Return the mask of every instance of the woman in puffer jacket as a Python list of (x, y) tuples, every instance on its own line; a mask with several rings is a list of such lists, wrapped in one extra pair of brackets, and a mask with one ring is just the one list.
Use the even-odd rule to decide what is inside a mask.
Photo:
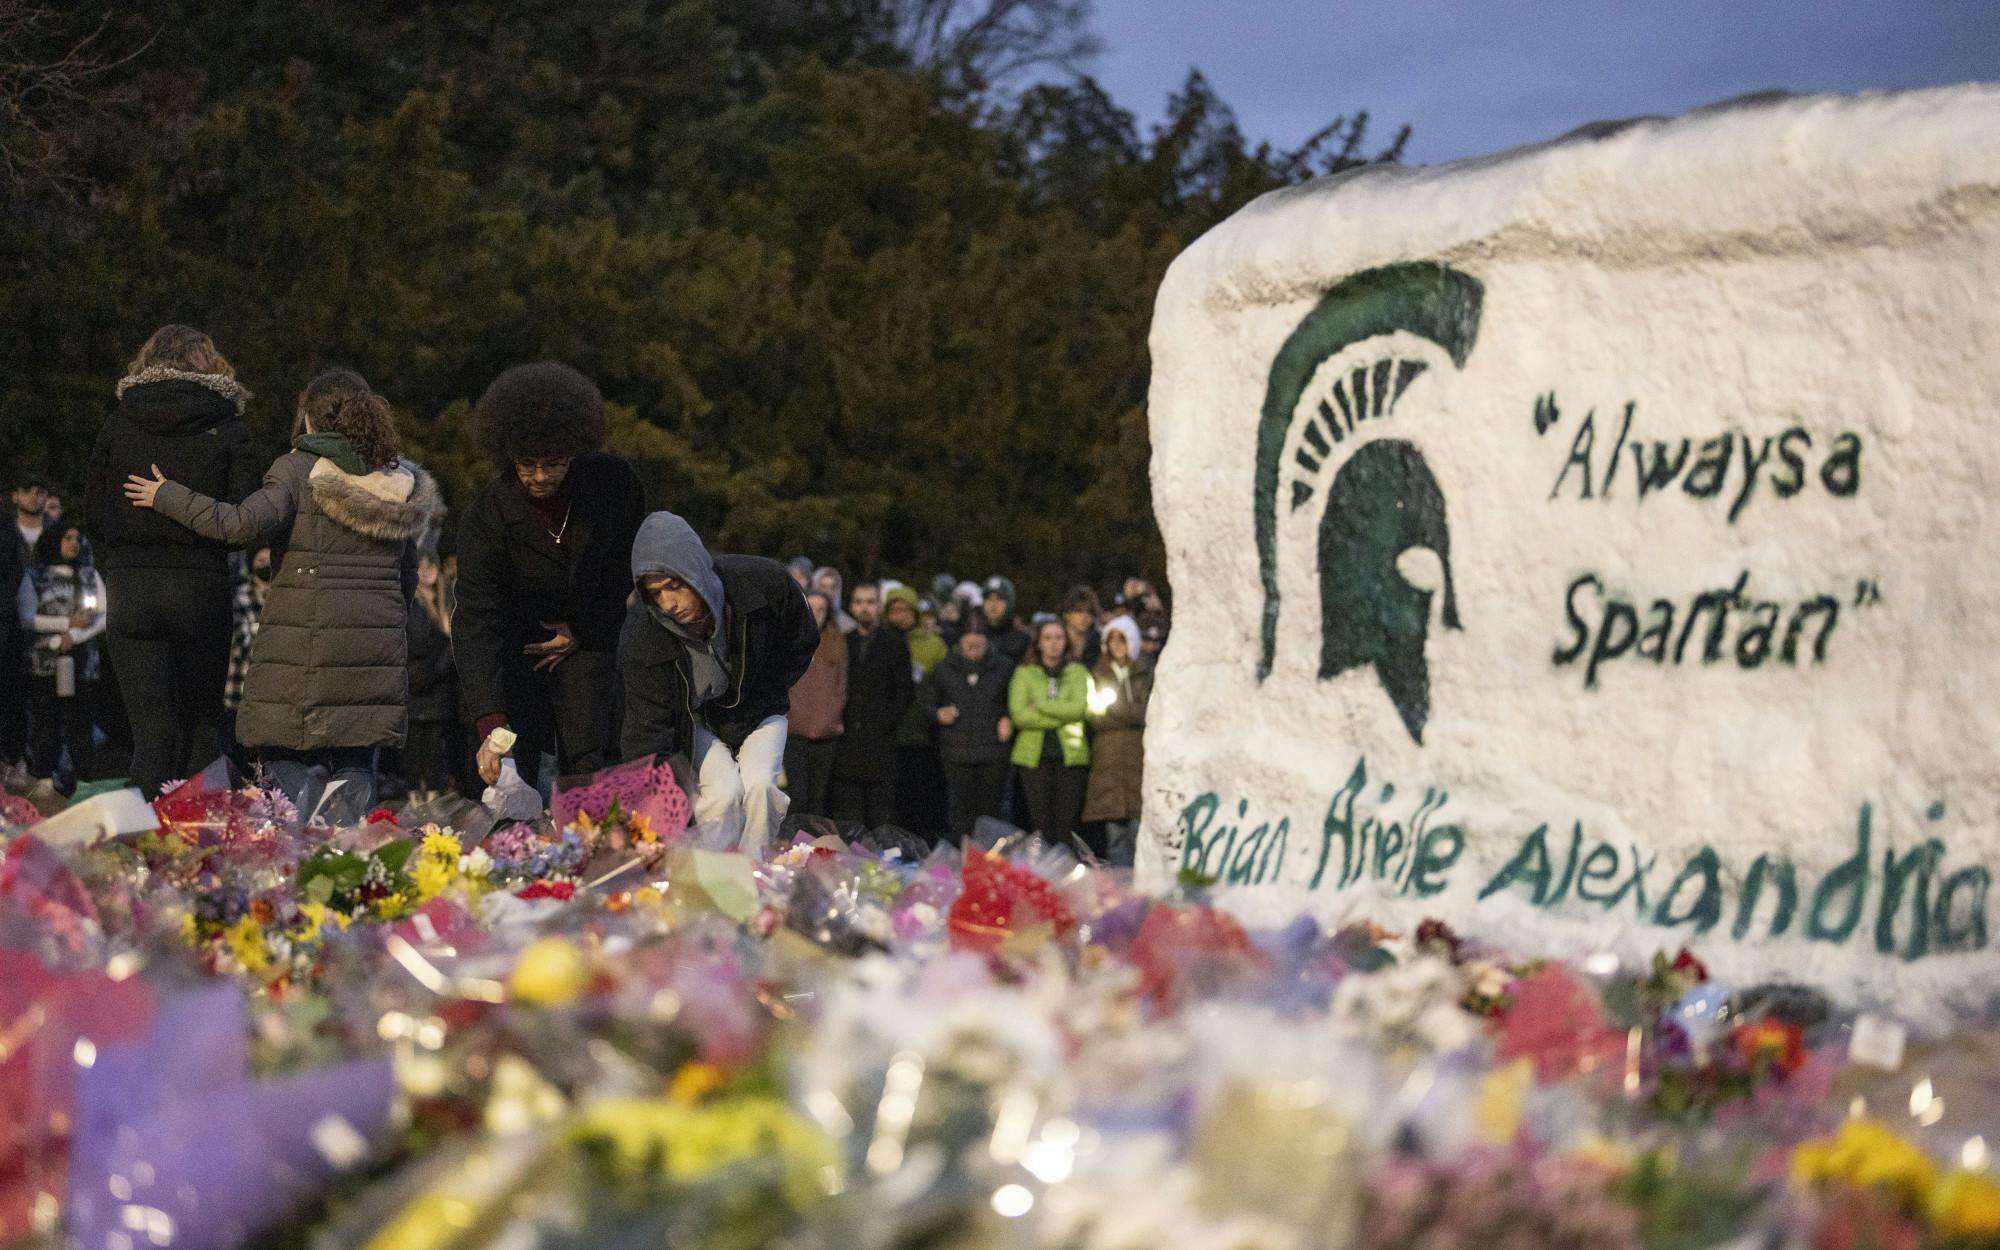
[(126, 497), (199, 534), (240, 548), (268, 542), (279, 565), (254, 642), (237, 722), (237, 739), (264, 761), (290, 760), (338, 769), (374, 770), (378, 748), (401, 746), (405, 730), (407, 691), (406, 615), (417, 577), (417, 540), (441, 505), (431, 477), (402, 456), (389, 405), (355, 372), (338, 368), (318, 375), (302, 392), (297, 409), (303, 432), (267, 472), (261, 489), (236, 506), (197, 493), (158, 474), (129, 478)]

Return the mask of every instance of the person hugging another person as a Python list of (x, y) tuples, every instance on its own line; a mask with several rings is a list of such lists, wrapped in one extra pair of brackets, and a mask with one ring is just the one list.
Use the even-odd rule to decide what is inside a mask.
[(704, 846), (758, 855), (774, 835), (790, 804), (777, 781), (787, 742), (790, 691), (809, 667), (821, 642), (821, 628), (785, 566), (763, 557), (710, 554), (685, 519), (662, 511), (645, 518), (633, 543), (629, 570), (638, 598), (629, 609), (619, 640), (618, 665), (624, 688), (623, 748), (625, 757), (680, 757), (693, 773), (693, 827)]
[(499, 470), (463, 518), (458, 540), (459, 565), (451, 633), (463, 717), (474, 725), (477, 773), (490, 786), (500, 777), (500, 756), (486, 746), (493, 729), (506, 727), (519, 736), (514, 753), (522, 779), (536, 785), (543, 753), (553, 753), (562, 774), (593, 772), (617, 761), (619, 708), (616, 693), (616, 651), (632, 588), (630, 569), (633, 538), (646, 512), (643, 488), (628, 461), (602, 450), (608, 429), (604, 400), (593, 382), (565, 364), (549, 361), (507, 369), (488, 387), (475, 408), (479, 446)]
[(263, 487), (238, 505), (205, 496), (158, 474), (128, 478), (127, 499), (212, 540), (242, 547), (268, 542), (278, 568), (254, 639), (237, 719), (237, 737), (265, 765), (282, 761), (341, 771), (374, 772), (379, 748), (401, 746), (406, 726), (406, 610), (416, 584), (416, 542), (442, 504), (430, 476), (403, 457), (389, 404), (352, 370), (332, 369), (312, 379), (297, 401), (300, 433), (266, 473)]
[[(18, 621), (31, 640), (27, 658), (28, 696), (32, 719), (28, 761), (35, 784), (28, 797), (42, 807), (57, 796), (73, 794), (77, 781), (94, 775), (93, 713), (100, 666), (98, 638), (105, 630), (107, 598), (103, 582), (92, 562), (89, 546), (77, 526), (51, 522), (37, 540), (35, 561), (17, 588)], [(66, 772), (60, 764), (65, 747), (70, 765)]]
[[(1032, 828), (1052, 843), (1068, 843), (1080, 819), (1091, 755), (1085, 733), (1090, 678), (1086, 669), (1071, 657), (1067, 632), (1060, 620), (1047, 620), (1038, 625), (1028, 657), (1015, 668), (1009, 683), (1009, 714), (1016, 731), (1010, 760), (1019, 770)], [(1101, 857), (1105, 848), (1093, 845), (1090, 849)]]
[(1128, 867), (1133, 863), (1142, 797), (1143, 743), (1146, 709), (1153, 683), (1152, 667), (1141, 659), (1141, 634), (1135, 622), (1127, 616), (1116, 618), (1104, 627), (1101, 657), (1091, 673), (1087, 720), (1094, 732), (1087, 790), (1082, 819), (1086, 825), (1103, 822), (1106, 858), (1112, 865)]

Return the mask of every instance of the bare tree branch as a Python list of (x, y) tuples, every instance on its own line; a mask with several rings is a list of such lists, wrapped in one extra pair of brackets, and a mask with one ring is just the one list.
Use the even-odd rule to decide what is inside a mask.
[(29, 0), (0, 0), (0, 183), (9, 193), (52, 192), (69, 199), (80, 179), (68, 165), (77, 123), (106, 104), (100, 87), (111, 74), (145, 52), (152, 39), (125, 56), (108, 59), (97, 47), (111, 19), (107, 13), (89, 33), (73, 37), (66, 32), (64, 18), (58, 10)]
[(1101, 50), (1101, 43), (1090, 30), (1091, 0), (887, 0), (885, 10), (894, 40), (914, 64), (939, 71), (956, 86), (974, 91), (1001, 86), (1032, 70), (1045, 69), (1074, 75)]

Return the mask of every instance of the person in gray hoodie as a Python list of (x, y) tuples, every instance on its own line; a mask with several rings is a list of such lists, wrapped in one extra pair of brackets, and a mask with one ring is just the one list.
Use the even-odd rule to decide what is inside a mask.
[(757, 556), (711, 554), (686, 521), (671, 512), (656, 512), (640, 524), (630, 560), (637, 594), (620, 633), (618, 660), (625, 693), (622, 752), (629, 759), (650, 755), (680, 756), (694, 777), (693, 822), (704, 845), (756, 854), (767, 844), (786, 812), (789, 801), (777, 783), (787, 739), (790, 689), (808, 669), (819, 643), (818, 627), (801, 591), (784, 564)]

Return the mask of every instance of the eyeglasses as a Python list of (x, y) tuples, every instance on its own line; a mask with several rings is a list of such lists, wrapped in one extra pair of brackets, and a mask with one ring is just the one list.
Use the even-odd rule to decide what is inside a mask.
[(518, 460), (514, 462), (515, 471), (523, 478), (542, 476), (558, 476), (567, 472), (572, 463), (572, 456), (553, 459), (538, 459)]

